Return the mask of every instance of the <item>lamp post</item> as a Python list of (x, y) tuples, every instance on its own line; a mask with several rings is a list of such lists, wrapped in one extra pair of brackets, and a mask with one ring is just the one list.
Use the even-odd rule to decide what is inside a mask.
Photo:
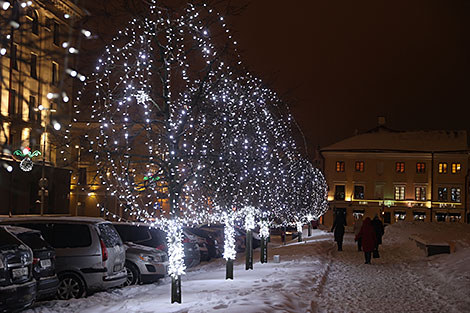
[[(47, 148), (46, 147), (47, 142), (46, 140), (48, 128), (48, 124), (51, 120), (51, 114), (57, 111), (52, 108), (46, 108), (40, 104), (39, 107), (34, 109), (36, 111), (44, 111), (49, 112), (49, 120), (44, 119), (43, 138), (43, 149), (42, 154), (43, 158), (42, 163), (41, 179), (39, 181), (39, 187), (41, 188), (40, 197), (41, 197), (40, 204), (40, 215), (43, 216), (45, 207), (45, 196), (47, 188), (48, 182), (45, 176), (46, 152)], [(54, 130), (60, 130), (61, 127), (59, 123), (55, 122), (54, 125)]]

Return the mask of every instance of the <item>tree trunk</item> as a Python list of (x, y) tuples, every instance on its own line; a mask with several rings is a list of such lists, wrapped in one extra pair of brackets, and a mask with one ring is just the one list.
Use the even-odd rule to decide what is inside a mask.
[(298, 242), (301, 242), (302, 240), (302, 232), (298, 232)]
[(226, 279), (232, 279), (233, 281), (233, 264), (234, 260), (230, 259), (229, 258), (226, 262)]
[(308, 227), (308, 237), (312, 236), (311, 235), (312, 230), (311, 227), (311, 223), (309, 220)]
[(176, 303), (174, 302), (181, 303), (181, 276), (179, 276), (176, 278), (172, 277), (171, 290), (171, 303)]
[(246, 246), (245, 250), (246, 258), (246, 270), (253, 269), (253, 253), (252, 236), (252, 232), (251, 230), (247, 230), (246, 233)]
[(262, 237), (261, 241), (261, 245), (260, 262), (263, 263), (267, 263), (268, 255), (268, 238), (264, 238)]

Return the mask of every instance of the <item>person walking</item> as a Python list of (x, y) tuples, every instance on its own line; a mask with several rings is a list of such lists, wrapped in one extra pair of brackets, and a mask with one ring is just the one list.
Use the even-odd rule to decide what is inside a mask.
[(358, 219), (355, 221), (353, 229), (354, 229), (354, 233), (356, 238), (357, 243), (358, 251), (362, 251), (362, 238), (357, 238), (363, 224), (363, 217), (361, 214)]
[(344, 234), (345, 230), (346, 222), (345, 214), (342, 212), (337, 212), (335, 218), (331, 231), (335, 230), (334, 231), (334, 239), (337, 243), (338, 251), (342, 251), (342, 247)]
[(378, 247), (379, 249), (379, 245), (382, 244), (382, 237), (384, 233), (384, 228), (383, 224), (380, 219), (379, 220), (378, 214), (375, 214), (374, 218), (371, 223), (374, 229), (376, 236), (376, 244), (375, 248), (373, 252), (373, 256), (374, 258), (378, 258), (380, 257)]
[(362, 241), (362, 249), (364, 252), (365, 260), (365, 264), (371, 264), (371, 255), (375, 248), (377, 239), (374, 229), (374, 228), (371, 223), (371, 220), (368, 216), (363, 222), (361, 229), (356, 237), (358, 241), (360, 237)]

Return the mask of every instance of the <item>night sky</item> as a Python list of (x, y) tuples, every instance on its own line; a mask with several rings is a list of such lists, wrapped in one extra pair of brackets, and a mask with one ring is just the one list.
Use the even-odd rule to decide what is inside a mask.
[(246, 64), (265, 80), (289, 103), (311, 146), (319, 145), (324, 146), (353, 135), (356, 129), (363, 131), (377, 126), (377, 116), (386, 115), (387, 126), (394, 129), (468, 129), (470, 97), (470, 1), (311, 1), (255, 0), (241, 15), (231, 19), (233, 27), (238, 31), (237, 36)]
[[(377, 116), (382, 115), (386, 117), (388, 127), (400, 130), (433, 129), (470, 129), (467, 122), (470, 102), (470, 0), (412, 1), (328, 1), (306, 0), (287, 1), (273, 0), (238, 0), (231, 3), (248, 5), (240, 14), (228, 17), (229, 26), (234, 30), (245, 66), (266, 82), (289, 104), (307, 139), (311, 153), (315, 145), (325, 146), (353, 135), (355, 130), (364, 131), (377, 126)], [(104, 23), (104, 18), (110, 17), (97, 14), (95, 20), (103, 27), (124, 27), (116, 21), (122, 20), (122, 16), (112, 22)], [(104, 6), (103, 2), (88, 1), (84, 3), (97, 3)]]

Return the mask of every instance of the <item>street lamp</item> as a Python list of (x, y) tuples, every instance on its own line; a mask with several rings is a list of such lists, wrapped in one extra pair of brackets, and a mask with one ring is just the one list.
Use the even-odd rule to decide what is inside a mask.
[[(40, 104), (38, 107), (33, 110), (38, 111), (44, 111), (49, 112), (49, 120), (44, 119), (43, 140), (43, 154), (42, 152), (43, 157), (41, 178), (39, 181), (39, 186), (41, 189), (41, 196), (40, 215), (42, 216), (44, 214), (45, 194), (47, 189), (48, 182), (45, 176), (46, 151), (46, 146), (47, 128), (48, 124), (51, 120), (51, 114), (57, 110), (50, 107), (51, 108), (46, 108)], [(53, 121), (52, 123), (55, 130), (60, 130), (61, 126), (57, 121)], [(49, 93), (48, 96), (49, 99)]]

